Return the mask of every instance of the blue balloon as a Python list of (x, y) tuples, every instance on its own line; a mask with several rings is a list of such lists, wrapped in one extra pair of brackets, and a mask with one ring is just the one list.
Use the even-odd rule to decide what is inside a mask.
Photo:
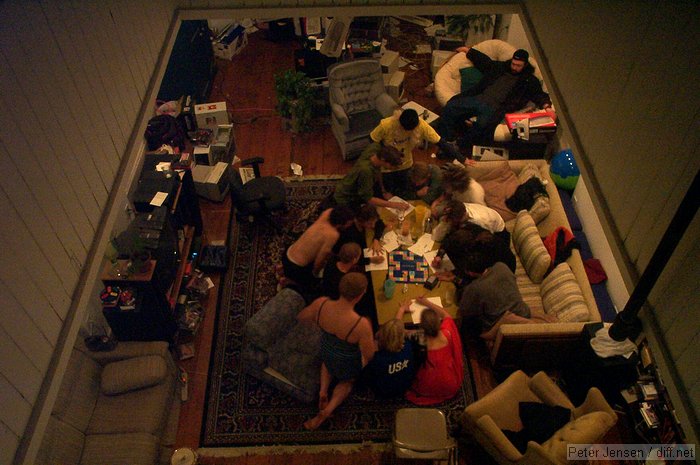
[(550, 172), (555, 183), (558, 186), (565, 189), (572, 190), (575, 186), (579, 176), (580, 172), (572, 153), (571, 149), (567, 149), (561, 151), (553, 157), (550, 166)]

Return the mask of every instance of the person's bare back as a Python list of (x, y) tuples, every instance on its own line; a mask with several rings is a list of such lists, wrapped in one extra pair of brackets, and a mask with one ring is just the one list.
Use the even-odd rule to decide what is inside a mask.
[(328, 256), (339, 237), (340, 233), (330, 222), (330, 214), (333, 209), (327, 209), (319, 217), (299, 238), (296, 242), (289, 247), (287, 254), (288, 258), (296, 264), (302, 267), (314, 263), (314, 273), (317, 274), (324, 266)]

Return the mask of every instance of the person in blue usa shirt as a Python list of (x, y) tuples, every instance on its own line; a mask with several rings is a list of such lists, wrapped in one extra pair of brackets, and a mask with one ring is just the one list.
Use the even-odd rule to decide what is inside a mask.
[(383, 324), (377, 333), (377, 341), (378, 349), (373, 358), (364, 370), (363, 379), (378, 397), (386, 398), (395, 397), (402, 397), (412, 383), (417, 371), (418, 363), (416, 356), (417, 350), (417, 344), (406, 337), (402, 318), (404, 309), (399, 310), (401, 315)]

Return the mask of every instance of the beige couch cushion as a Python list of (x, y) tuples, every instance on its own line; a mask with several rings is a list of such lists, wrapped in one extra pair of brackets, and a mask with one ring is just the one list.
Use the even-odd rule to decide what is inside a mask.
[(498, 212), (505, 222), (515, 218), (515, 213), (508, 209), (505, 203), (506, 200), (514, 194), (519, 184), (518, 179), (507, 161), (503, 161), (498, 164), (491, 170), (485, 172), (481, 171), (474, 173), (470, 170), (470, 174), (479, 182), (484, 189), (486, 205)]
[(102, 372), (101, 385), (101, 390), (104, 395), (118, 395), (129, 391), (146, 388), (154, 385), (162, 381), (165, 377), (167, 373), (167, 368), (165, 362), (162, 357), (152, 355), (148, 355), (115, 362), (107, 364)]
[(553, 436), (542, 445), (543, 449), (551, 455), (557, 458), (560, 463), (568, 463), (566, 459), (568, 444), (589, 444), (594, 443), (600, 439), (615, 423), (615, 419), (611, 417), (608, 413), (599, 411), (586, 414), (568, 423), (554, 434)]
[(551, 264), (551, 258), (539, 235), (539, 232), (530, 214), (527, 211), (523, 210), (518, 213), (512, 235), (512, 239), (516, 252), (520, 259), (530, 279), (535, 283), (541, 283)]
[(80, 431), (85, 431), (88, 425), (94, 409), (99, 393), (101, 366), (81, 350), (73, 349), (52, 413), (56, 417)]
[(546, 313), (557, 317), (560, 322), (585, 322), (590, 320), (590, 313), (582, 292), (580, 287), (568, 263), (564, 262), (556, 267), (542, 282), (540, 290), (544, 309)]
[(157, 464), (160, 450), (157, 437), (146, 433), (130, 433), (128, 434), (114, 434), (104, 435), (100, 434), (87, 436), (80, 465), (115, 465), (138, 464)]

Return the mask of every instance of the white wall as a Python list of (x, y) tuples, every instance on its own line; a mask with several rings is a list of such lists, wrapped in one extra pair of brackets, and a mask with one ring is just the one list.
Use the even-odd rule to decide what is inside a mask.
[(39, 431), (48, 413), (41, 407), (52, 404), (51, 397), (62, 377), (68, 353), (84, 315), (89, 295), (81, 292), (81, 285), (89, 278), (91, 288), (102, 258), (92, 259), (102, 244), (96, 242), (108, 221), (105, 214), (125, 160), (173, 16), (174, 7), (169, 0), (146, 2), (127, 0), (98, 2), (83, 0), (7, 0), (0, 3), (0, 106), (0, 160), (4, 171), (0, 179), (0, 240), (3, 244), (0, 267), (0, 464), (10, 464), (27, 429)]
[(532, 52), (532, 47), (527, 37), (526, 33), (519, 15), (511, 15), (511, 20), (506, 41), (518, 49), (522, 48)]
[(580, 219), (593, 256), (600, 261), (608, 277), (606, 285), (610, 297), (618, 312), (623, 309), (629, 298), (630, 294), (626, 287), (621, 273), (606, 237), (601, 223), (593, 205), (585, 180), (584, 176), (580, 176), (572, 197), (576, 212)]

